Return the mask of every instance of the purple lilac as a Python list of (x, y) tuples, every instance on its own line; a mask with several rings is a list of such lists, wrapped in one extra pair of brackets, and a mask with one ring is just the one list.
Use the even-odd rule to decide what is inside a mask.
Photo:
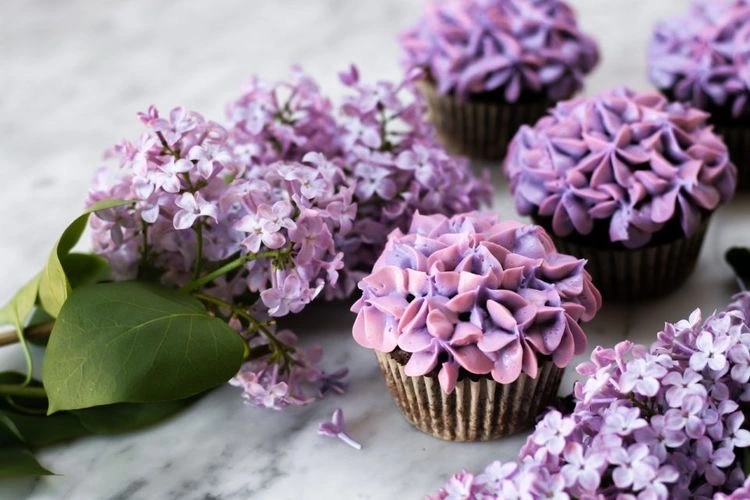
[(334, 116), (334, 105), (327, 97), (323, 96), (316, 82), (299, 67), (293, 66), (289, 79), (270, 83), (253, 77), (239, 97), (227, 106), (231, 144), (236, 155), (245, 164), (267, 164), (279, 161), (300, 161), (307, 152), (318, 152), (330, 158), (340, 154), (338, 137), (341, 132)]
[(251, 352), (256, 352), (266, 348), (269, 353), (245, 363), (229, 384), (241, 388), (244, 401), (248, 406), (278, 410), (282, 410), (289, 406), (299, 406), (306, 405), (324, 396), (323, 388), (330, 383), (331, 376), (338, 380), (337, 387), (343, 392), (346, 388), (340, 380), (346, 373), (328, 374), (319, 367), (323, 351), (317, 346), (304, 349), (298, 345), (297, 337), (290, 330), (282, 330), (275, 335), (276, 341), (282, 343), (287, 356), (281, 363), (274, 359), (274, 351), (268, 339), (263, 337), (255, 337), (250, 340)]
[[(326, 285), (325, 294), (328, 299), (349, 297), (359, 281), (370, 268), (384, 246), (386, 235), (396, 227), (405, 230), (414, 212), (454, 214), (478, 208), (482, 204), (489, 204), (492, 189), (487, 177), (477, 178), (472, 174), (467, 161), (448, 156), (436, 140), (434, 129), (425, 119), (425, 104), (413, 87), (414, 74), (397, 84), (382, 81), (371, 85), (361, 82), (356, 68), (352, 66), (340, 76), (349, 93), (336, 105), (323, 96), (314, 81), (296, 68), (290, 81), (268, 84), (254, 78), (244, 94), (228, 107), (230, 123), (229, 142), (235, 156), (246, 169), (257, 169), (277, 160), (300, 161), (311, 152), (318, 152), (315, 166), (345, 173), (338, 181), (353, 191), (352, 204), (329, 204), (328, 211), (333, 215), (338, 209), (347, 221), (347, 231), (334, 231), (335, 248), (344, 254), (336, 285)], [(311, 182), (306, 189), (313, 191), (318, 188)]]
[(401, 35), (400, 42), (405, 54), (406, 67), (424, 69), (442, 94), (454, 94), (462, 97), (497, 91), (506, 102), (514, 103), (527, 94), (542, 94), (554, 101), (569, 98), (581, 88), (584, 76), (595, 67), (600, 57), (594, 40), (579, 30), (573, 11), (566, 3), (556, 0), (450, 0), (441, 2), (428, 2), (423, 16), (416, 25)]
[(249, 167), (238, 161), (229, 149), (226, 130), (197, 114), (178, 108), (163, 119), (154, 107), (140, 117), (148, 129), (137, 145), (126, 141), (113, 150), (119, 161), (119, 169), (106, 169), (99, 173), (90, 191), (89, 204), (107, 198), (134, 199), (136, 204), (104, 211), (92, 217), (94, 250), (110, 260), (116, 279), (131, 279), (145, 269), (158, 269), (165, 284), (181, 286), (191, 280), (197, 265), (204, 273), (213, 270), (226, 260), (244, 256), (248, 260), (243, 269), (219, 287), (209, 282), (204, 288), (219, 294), (221, 299), (229, 301), (246, 292), (257, 293), (272, 317), (298, 312), (318, 295), (324, 286), (336, 284), (343, 256), (335, 247), (334, 241), (350, 231), (356, 208), (352, 202), (353, 190), (345, 185), (342, 170), (313, 152), (307, 154), (298, 162), (278, 162), (263, 166)]
[(582, 98), (560, 103), (533, 127), (523, 126), (512, 141), (505, 165), (518, 212), (551, 219), (551, 228), (558, 237), (591, 234), (597, 224), (606, 224), (611, 242), (620, 242), (630, 249), (644, 246), (672, 221), (679, 221), (679, 229), (686, 235), (694, 235), (708, 214), (733, 197), (736, 186), (737, 170), (730, 160), (726, 146), (707, 124), (708, 114), (682, 104), (669, 102), (658, 94), (636, 92), (620, 87), (592, 98)]
[(438, 379), (445, 393), (452, 393), (461, 370), (476, 374), (489, 374), (501, 384), (513, 383), (523, 373), (536, 378), (541, 357), (549, 358), (559, 367), (565, 367), (574, 355), (585, 350), (586, 338), (578, 323), (590, 320), (601, 306), (601, 297), (584, 269), (584, 261), (557, 252), (548, 236), (541, 228), (512, 221), (500, 221), (493, 215), (471, 212), (450, 218), (440, 215), (424, 216), (416, 213), (408, 234), (396, 229), (390, 236), (384, 252), (375, 264), (372, 273), (359, 283), (363, 294), (352, 309), (357, 315), (353, 330), (354, 339), (362, 346), (384, 352), (391, 352), (398, 348), (411, 354), (405, 369), (408, 376), (421, 376), (438, 369)]
[[(350, 232), (357, 209), (352, 202), (353, 189), (346, 184), (342, 169), (317, 153), (308, 153), (297, 162), (281, 161), (263, 165), (247, 165), (232, 153), (226, 130), (196, 113), (177, 108), (164, 118), (153, 106), (139, 116), (148, 129), (136, 144), (125, 140), (111, 151), (119, 165), (99, 171), (90, 191), (89, 204), (109, 198), (134, 200), (130, 205), (102, 211), (90, 217), (95, 251), (109, 260), (116, 280), (132, 279), (145, 273), (158, 277), (164, 284), (196, 291), (215, 313), (249, 340), (251, 359), (233, 381), (243, 387), (245, 399), (252, 405), (277, 409), (293, 404), (306, 404), (314, 399), (300, 389), (303, 380), (317, 385), (315, 397), (325, 385), (328, 391), (343, 391), (342, 375), (322, 375), (304, 353), (295, 349), (292, 333), (274, 335), (272, 318), (299, 312), (327, 286), (335, 286), (344, 258), (334, 243)], [(225, 272), (227, 263), (237, 265)]]
[(341, 241), (340, 248), (344, 250), (346, 268), (354, 271), (351, 276), (360, 280), (368, 272), (385, 245), (387, 235), (395, 229), (407, 230), (414, 213), (452, 215), (476, 209), (491, 202), (492, 192), (487, 170), (480, 179), (473, 175), (467, 160), (449, 156), (437, 141), (434, 128), (425, 120), (426, 104), (413, 87), (414, 73), (398, 84), (382, 81), (372, 84), (362, 82), (355, 66), (342, 74), (341, 79), (351, 93), (341, 101), (340, 112), (345, 153), (342, 160), (347, 175), (355, 187), (354, 200), (357, 204), (357, 215), (352, 233), (357, 236)]

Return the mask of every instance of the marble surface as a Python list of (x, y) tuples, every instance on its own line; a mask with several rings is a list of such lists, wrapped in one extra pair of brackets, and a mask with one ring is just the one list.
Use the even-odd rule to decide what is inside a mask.
[[(359, 62), (365, 78), (395, 78), (398, 73), (396, 35), (419, 10), (420, 0), (379, 0), (371, 3), (348, 0), (227, 0), (219, 2), (188, 1), (3, 0), (0, 4), (0, 149), (0, 200), (0, 303), (40, 267), (63, 226), (79, 212), (91, 174), (105, 148), (123, 136), (133, 136), (139, 129), (133, 114), (153, 102), (163, 109), (180, 104), (220, 119), (224, 103), (236, 94), (251, 73), (270, 78), (282, 77), (291, 63), (301, 62), (333, 96), (339, 91), (334, 73), (351, 61)], [(388, 395), (371, 353), (354, 345), (349, 333), (353, 318), (344, 307), (328, 305), (295, 321), (306, 341), (324, 346), (326, 367), (350, 366), (351, 392), (308, 407), (279, 414), (244, 408), (234, 387), (222, 387), (170, 422), (140, 433), (116, 437), (89, 438), (39, 453), (42, 463), (61, 475), (38, 479), (0, 482), (1, 499), (178, 499), (419, 498), (437, 488), (449, 474), (461, 468), (477, 469), (493, 459), (509, 459), (516, 454), (524, 435), (484, 444), (449, 444), (418, 433), (404, 421)], [(721, 256), (732, 244), (750, 244), (750, 199), (738, 200), (715, 216), (698, 270), (681, 291), (661, 300), (635, 305), (607, 306), (587, 330), (593, 347), (625, 338), (648, 342), (665, 320), (678, 320), (698, 306), (711, 310), (726, 303), (735, 286)], [(652, 0), (574, 0), (582, 25), (600, 39), (604, 61), (589, 81), (588, 93), (622, 83), (645, 89), (643, 51), (654, 19), (686, 7), (687, 0), (656, 2)], [(316, 428), (337, 407), (344, 407), (352, 434), (365, 444), (361, 453), (316, 435)], [(510, 216), (514, 211), (498, 175), (496, 209)], [(21, 367), (16, 348), (0, 350), (0, 368)], [(570, 391), (575, 375), (569, 369), (562, 388)]]

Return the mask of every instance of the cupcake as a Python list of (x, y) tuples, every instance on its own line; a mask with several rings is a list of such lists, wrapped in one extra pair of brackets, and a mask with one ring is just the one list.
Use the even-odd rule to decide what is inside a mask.
[(574, 355), (584, 352), (587, 338), (578, 323), (590, 320), (601, 306), (601, 297), (584, 268), (585, 261), (557, 253), (551, 240), (541, 227), (510, 221), (500, 222), (494, 215), (472, 212), (448, 218), (442, 215), (415, 215), (408, 234), (395, 229), (371, 274), (358, 283), (363, 295), (351, 309), (358, 314), (353, 329), (354, 339), (364, 347), (373, 349), (391, 394), (408, 421), (422, 431), (442, 439), (458, 441), (487, 441), (532, 427), (537, 415), (555, 399), (564, 370)]
[(736, 186), (736, 169), (730, 160), (726, 146), (707, 124), (708, 114), (688, 105), (670, 102), (658, 93), (637, 93), (621, 87), (592, 98), (582, 98), (560, 103), (533, 127), (523, 126), (513, 140), (504, 165), (519, 213), (529, 216), (548, 231), (561, 251), (586, 259), (595, 284), (607, 299), (641, 299), (667, 294), (684, 282), (695, 266), (712, 212), (731, 198)]
[(648, 53), (649, 76), (652, 82), (671, 99), (690, 103), (699, 108), (711, 113), (710, 121), (728, 146), (732, 160), (739, 168), (738, 184), (741, 190), (750, 190), (750, 28), (750, 0), (703, 0), (694, 3), (687, 14), (663, 21), (657, 25)]
[(421, 86), (428, 101), (431, 117), (443, 142), (452, 152), (477, 159), (498, 160), (503, 158), (508, 143), (521, 125), (535, 123), (554, 102), (572, 97), (581, 88), (584, 75), (591, 71), (598, 62), (598, 50), (594, 41), (579, 30), (574, 13), (569, 6), (558, 0), (449, 0), (428, 3), (424, 15), (415, 26), (401, 35), (400, 41), (405, 53), (406, 67), (422, 69), (426, 76)]

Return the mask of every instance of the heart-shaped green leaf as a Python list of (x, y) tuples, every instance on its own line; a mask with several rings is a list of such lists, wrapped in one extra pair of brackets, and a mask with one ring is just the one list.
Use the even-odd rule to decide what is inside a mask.
[(225, 382), (235, 374), (241, 366), (245, 350), (245, 341), (223, 321), (208, 314), (202, 303), (186, 293), (156, 285), (139, 282), (121, 282), (85, 286), (73, 291), (61, 309), (49, 342), (43, 366), (43, 380), (49, 399), (49, 413), (126, 402), (154, 402), (179, 400), (198, 394)]
[(39, 298), (42, 306), (51, 316), (56, 317), (72, 289), (69, 277), (64, 266), (64, 261), (79, 240), (85, 229), (91, 214), (98, 211), (125, 205), (132, 202), (123, 200), (105, 200), (91, 206), (80, 216), (67, 227), (50, 254), (47, 264), (41, 274), (41, 279), (39, 285)]

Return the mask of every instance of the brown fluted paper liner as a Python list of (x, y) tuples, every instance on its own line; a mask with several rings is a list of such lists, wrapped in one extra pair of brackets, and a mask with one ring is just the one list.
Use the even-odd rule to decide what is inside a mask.
[(750, 191), (750, 127), (739, 125), (715, 125), (715, 132), (722, 136), (728, 148), (732, 162), (738, 167), (738, 191)]
[(495, 161), (504, 159), (508, 145), (522, 124), (533, 124), (541, 118), (553, 104), (546, 100), (511, 103), (478, 101), (469, 99), (462, 100), (450, 95), (441, 95), (431, 82), (421, 82), (420, 87), (428, 102), (430, 118), (436, 129), (440, 140), (451, 153), (468, 157), (478, 160)]
[(541, 364), (535, 380), (524, 374), (515, 382), (507, 385), (497, 383), (488, 375), (476, 380), (464, 377), (458, 381), (454, 391), (450, 395), (443, 392), (436, 376), (409, 377), (405, 373), (404, 368), (391, 354), (376, 352), (378, 362), (392, 396), (408, 421), (419, 430), (438, 438), (451, 441), (488, 441), (529, 429), (534, 426), (537, 416), (555, 400), (564, 370), (547, 361)]
[(548, 230), (559, 252), (587, 260), (586, 269), (591, 275), (594, 285), (598, 288), (605, 300), (626, 301), (634, 301), (653, 298), (665, 295), (679, 288), (688, 278), (695, 268), (706, 234), (709, 220), (706, 218), (696, 234), (669, 243), (636, 249), (611, 249), (599, 247), (593, 247), (555, 236)]

